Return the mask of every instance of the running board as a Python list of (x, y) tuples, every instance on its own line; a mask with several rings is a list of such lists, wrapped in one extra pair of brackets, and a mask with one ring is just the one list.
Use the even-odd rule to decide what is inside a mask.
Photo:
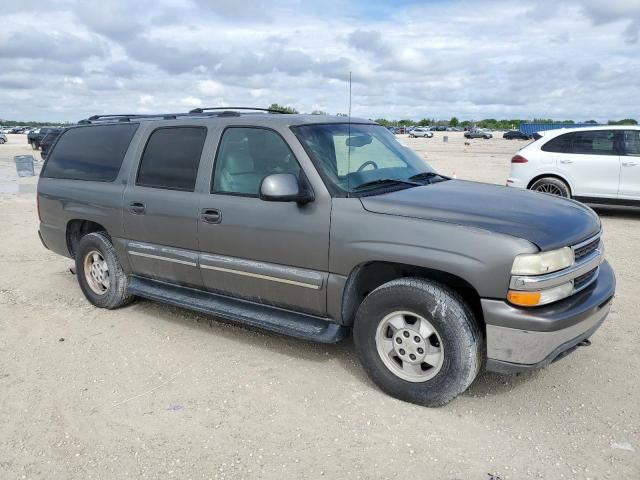
[(332, 323), (329, 319), (279, 308), (226, 296), (139, 277), (130, 276), (127, 289), (130, 294), (166, 303), (215, 316), (227, 321), (258, 328), (306, 340), (324, 343), (336, 343), (346, 337), (349, 331), (347, 327)]

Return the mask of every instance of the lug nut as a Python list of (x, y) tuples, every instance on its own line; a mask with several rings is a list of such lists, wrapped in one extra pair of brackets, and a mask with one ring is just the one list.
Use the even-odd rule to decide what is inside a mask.
[(409, 355), (411, 360), (415, 360), (416, 358), (417, 357), (413, 354), (411, 354)]
[(410, 336), (409, 332), (406, 331), (403, 333), (406, 338), (408, 338)]
[(414, 339), (414, 340), (416, 343), (420, 343), (420, 339), (421, 340), (419, 336), (415, 336)]
[(423, 354), (424, 352), (425, 351), (421, 348), (418, 348), (417, 350), (419, 354)]
[(405, 355), (405, 353), (406, 353), (404, 349), (400, 349), (399, 351), (400, 355)]
[(400, 344), (402, 343), (402, 339), (398, 337), (397, 336), (396, 341), (399, 345)]

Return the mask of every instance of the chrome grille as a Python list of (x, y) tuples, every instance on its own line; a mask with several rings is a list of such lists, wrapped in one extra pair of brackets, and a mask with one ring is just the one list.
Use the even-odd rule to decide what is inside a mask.
[(580, 290), (588, 285), (594, 278), (597, 273), (598, 268), (594, 268), (594, 269), (586, 273), (579, 276), (574, 279), (574, 291)]
[(581, 259), (587, 256), (597, 249), (600, 242), (600, 238), (597, 238), (586, 244), (574, 249), (575, 260), (578, 264)]

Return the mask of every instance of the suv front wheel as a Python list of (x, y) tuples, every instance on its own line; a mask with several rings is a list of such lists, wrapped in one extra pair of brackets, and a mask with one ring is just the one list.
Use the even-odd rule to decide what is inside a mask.
[(83, 236), (77, 245), (75, 259), (77, 278), (82, 291), (87, 299), (94, 305), (101, 308), (114, 309), (129, 303), (134, 297), (127, 294), (127, 278), (121, 267), (110, 239), (106, 232), (94, 232)]
[(354, 341), (360, 360), (371, 379), (385, 392), (402, 400), (430, 407), (442, 406), (466, 390), (476, 377), (482, 362), (483, 340), (479, 326), (466, 302), (455, 292), (444, 285), (428, 280), (416, 278), (403, 278), (386, 283), (367, 296), (358, 309), (354, 327)]

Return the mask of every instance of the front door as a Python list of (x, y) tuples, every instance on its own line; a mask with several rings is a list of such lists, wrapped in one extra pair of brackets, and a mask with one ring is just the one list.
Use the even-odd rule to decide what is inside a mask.
[(297, 160), (283, 137), (274, 130), (254, 127), (229, 127), (223, 132), (215, 161), (210, 195), (201, 197), (199, 232), (201, 274), (205, 286), (210, 290), (244, 298), (263, 303), (319, 314), (325, 313), (327, 279), (331, 198), (327, 195), (317, 195), (314, 201), (301, 206), (293, 202), (268, 202), (258, 198), (260, 182), (265, 176), (275, 173), (290, 173), (302, 178), (304, 174)]
[(202, 286), (201, 278), (197, 263), (198, 259), (198, 194), (194, 192), (198, 169), (207, 131), (205, 127), (159, 127), (150, 134), (137, 170), (133, 173), (124, 194), (124, 222), (129, 260), (133, 274), (189, 286)]
[(623, 142), (624, 144), (623, 155), (621, 158), (621, 164), (620, 185), (619, 198), (624, 199), (640, 201), (640, 130), (628, 130), (624, 132)]

